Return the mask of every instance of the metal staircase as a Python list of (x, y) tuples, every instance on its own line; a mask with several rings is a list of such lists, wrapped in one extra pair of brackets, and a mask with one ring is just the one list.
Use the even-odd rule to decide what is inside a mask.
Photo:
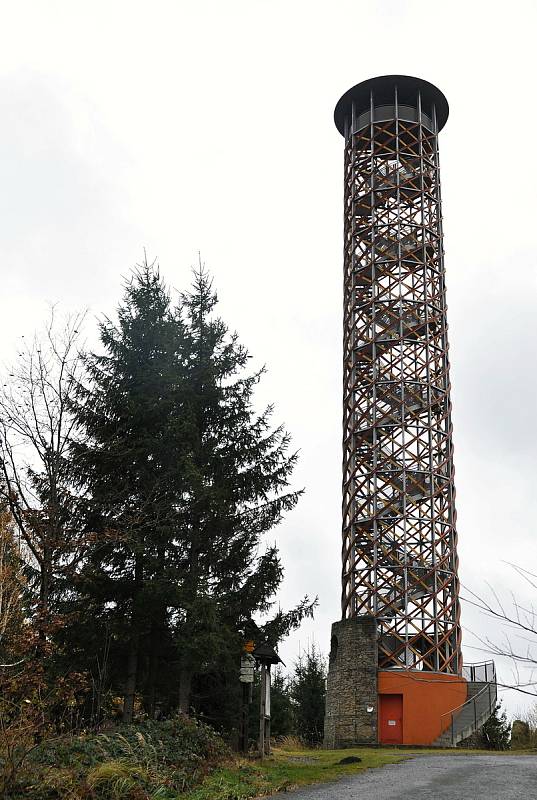
[(435, 316), (433, 310), (429, 309), (430, 323), (421, 304), (414, 302), (399, 302), (384, 304), (384, 308), (378, 312), (372, 321), (368, 338), (357, 340), (357, 353), (359, 358), (371, 359), (373, 351), (373, 344), (376, 343), (377, 348), (385, 348), (393, 346), (398, 343), (401, 339), (414, 341), (419, 339), (424, 332), (428, 324), (434, 325)]
[[(362, 461), (382, 477), (385, 495), (370, 507), (371, 516), (360, 517), (357, 521), (361, 529), (369, 533), (365, 537), (355, 533), (355, 540), (372, 561), (374, 557), (379, 569), (390, 570), (395, 578), (390, 579), (391, 588), (383, 587), (378, 593), (376, 603), (378, 617), (392, 627), (397, 617), (404, 618), (410, 605), (419, 606), (433, 596), (435, 589), (434, 563), (398, 538), (391, 529), (394, 521), (403, 516), (406, 508), (417, 507), (430, 500), (433, 491), (439, 487), (444, 477), (442, 466), (437, 467), (431, 479), (430, 471), (405, 465), (401, 453), (391, 452), (382, 445), (391, 427), (403, 428), (435, 409), (440, 399), (440, 393), (436, 388), (430, 389), (421, 383), (400, 381), (388, 373), (385, 383), (379, 383), (374, 413), (356, 420), (355, 434), (362, 450)], [(398, 304), (398, 317), (386, 310), (375, 317), (374, 339), (378, 345), (392, 346), (399, 337), (413, 339), (420, 334), (425, 321), (415, 306)], [(413, 667), (416, 659), (411, 649), (400, 636), (384, 631), (379, 633), (379, 646), (399, 652), (390, 665), (394, 667)], [(426, 652), (432, 645), (424, 638), (413, 637), (414, 650)], [(373, 341), (360, 343), (361, 350), (371, 351)], [(378, 535), (373, 540), (369, 535), (372, 529), (376, 519)]]
[(497, 688), (495, 666), (493, 661), (463, 666), (463, 676), (468, 682), (468, 699), (464, 704), (442, 716), (442, 722), (443, 734), (434, 742), (434, 746), (443, 747), (454, 747), (459, 743), (479, 731), (493, 713), (497, 700)]

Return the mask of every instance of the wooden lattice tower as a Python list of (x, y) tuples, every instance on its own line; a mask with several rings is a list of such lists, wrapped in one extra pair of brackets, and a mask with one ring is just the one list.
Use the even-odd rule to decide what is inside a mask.
[(438, 132), (447, 121), (448, 104), (440, 90), (425, 81), (404, 76), (386, 76), (361, 83), (342, 96), (335, 111), (336, 125), (345, 138), (344, 361), (343, 556), (342, 618), (373, 616), (378, 626), (378, 669), (405, 668), (460, 674), (461, 669), (451, 411), (438, 144)]

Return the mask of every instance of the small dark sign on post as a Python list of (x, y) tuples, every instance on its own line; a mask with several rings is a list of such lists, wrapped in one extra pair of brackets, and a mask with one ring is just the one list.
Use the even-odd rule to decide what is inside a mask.
[(270, 667), (272, 664), (283, 663), (274, 649), (269, 644), (265, 643), (260, 645), (254, 650), (253, 655), (260, 666), (261, 670), (260, 699), (259, 753), (261, 759), (270, 754)]

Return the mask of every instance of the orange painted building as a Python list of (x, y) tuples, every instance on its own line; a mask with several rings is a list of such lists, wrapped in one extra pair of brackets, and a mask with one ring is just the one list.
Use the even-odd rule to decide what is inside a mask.
[(450, 674), (407, 670), (401, 671), (378, 671), (378, 692), (379, 696), (378, 719), (379, 742), (383, 744), (424, 745), (433, 744), (449, 725), (451, 720), (449, 713), (467, 701), (467, 681), (462, 677)]

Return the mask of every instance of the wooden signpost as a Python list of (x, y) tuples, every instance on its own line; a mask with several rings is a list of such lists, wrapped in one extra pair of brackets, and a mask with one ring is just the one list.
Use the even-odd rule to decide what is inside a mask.
[(259, 756), (262, 760), (266, 755), (270, 755), (270, 718), (271, 714), (270, 705), (270, 691), (271, 681), (270, 668), (272, 664), (283, 663), (274, 649), (266, 643), (258, 645), (253, 652), (253, 655), (260, 666), (261, 672), (260, 695), (259, 747)]
[(252, 701), (252, 691), (256, 661), (252, 653), (255, 646), (253, 640), (245, 643), (243, 654), (241, 658), (240, 679), (242, 689), (241, 714), (239, 740), (239, 748), (241, 752), (248, 753), (249, 708)]

